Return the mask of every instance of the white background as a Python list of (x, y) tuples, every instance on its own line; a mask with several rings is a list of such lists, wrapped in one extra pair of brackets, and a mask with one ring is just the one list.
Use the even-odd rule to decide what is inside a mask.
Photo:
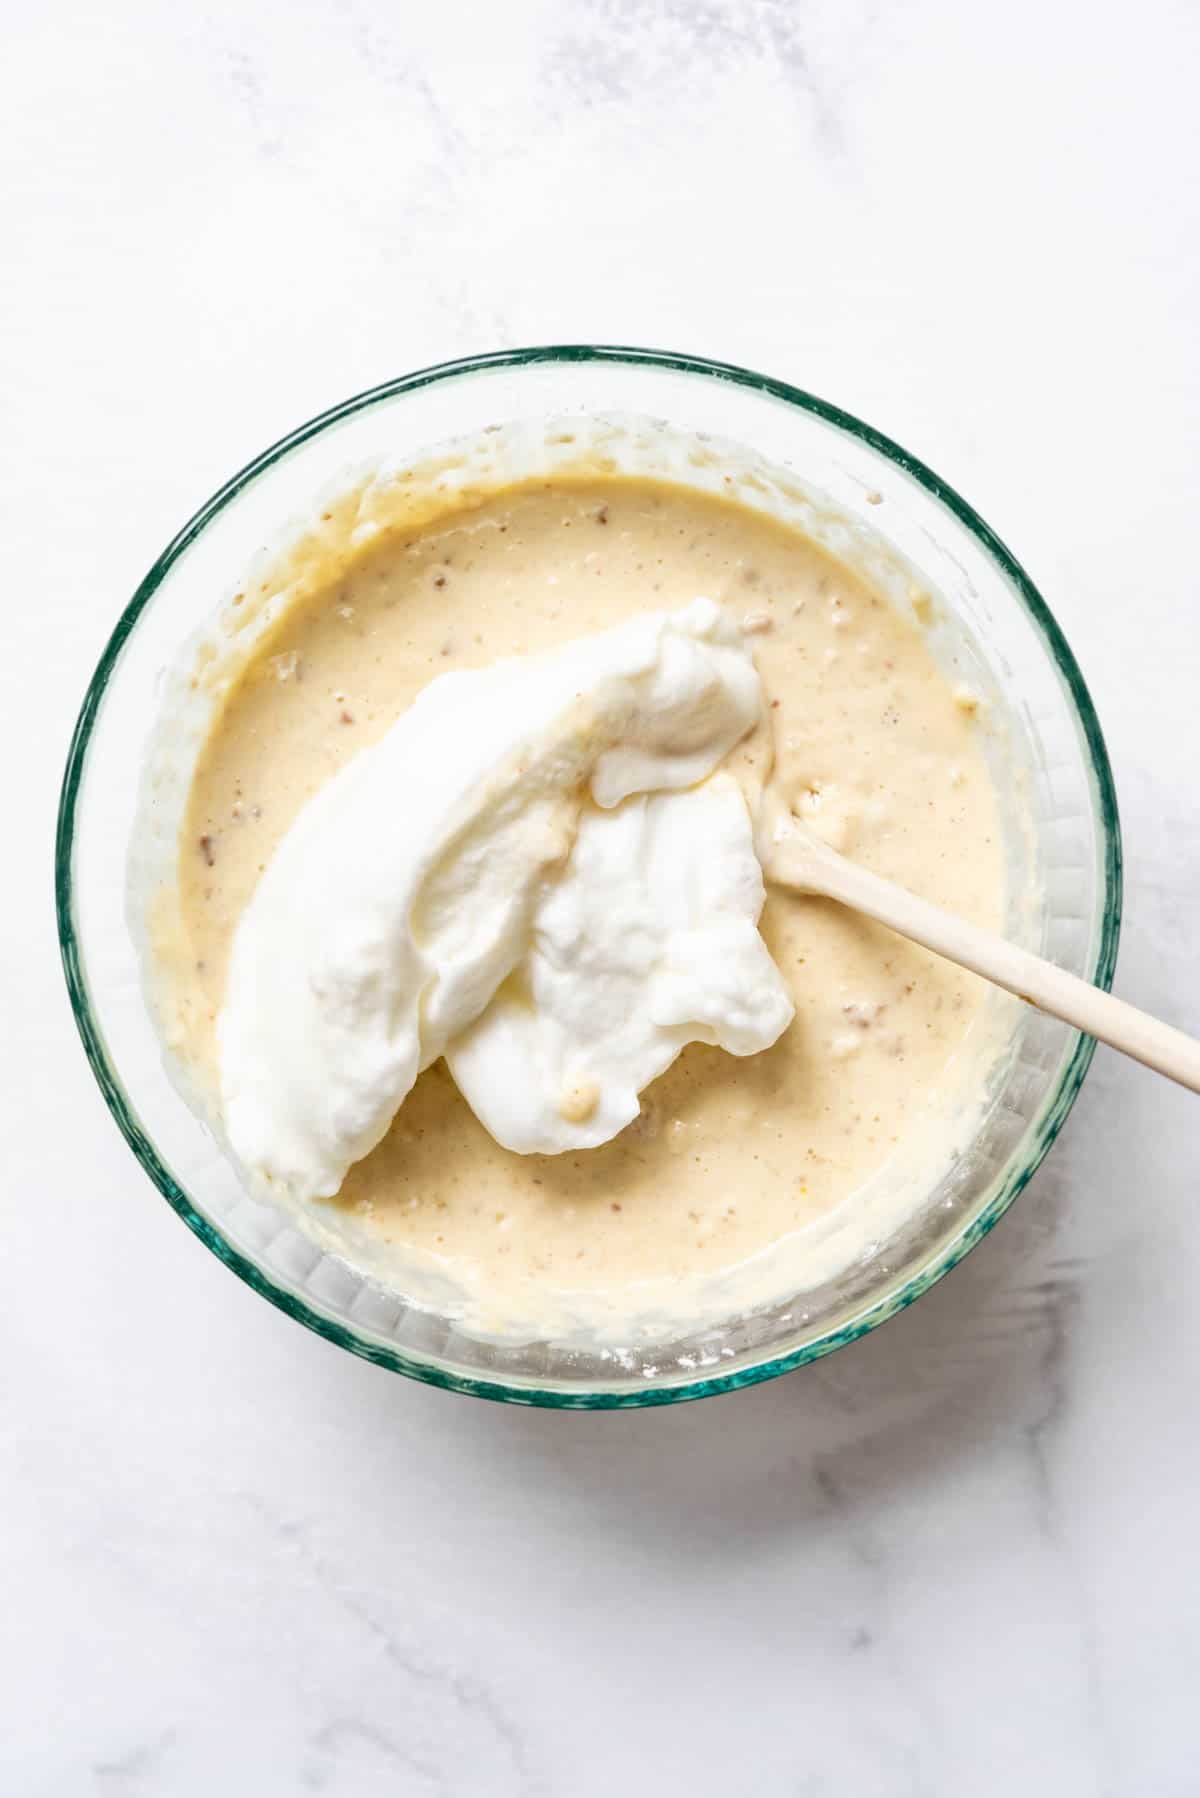
[(0, 663), (5, 891), (0, 1086), (6, 1183), (0, 1254), (0, 1792), (7, 1798), (331, 1794), (335, 1798), (788, 1794), (791, 1798), (1190, 1797), (1200, 1789), (1198, 1102), (1102, 1050), (1059, 1146), (1013, 1214), (964, 1266), (897, 1323), (819, 1367), (738, 1396), (634, 1415), (544, 1415), (452, 1398), (359, 1363), (274, 1312), (205, 1253), (139, 1173), (106, 1115), (76, 1041), (57, 965), (51, 902), (52, 810), (74, 711), (117, 612), (167, 537), (227, 474), (298, 421), (353, 391), (426, 362), (503, 344), (592, 338), (690, 349), (768, 369), (864, 415), (944, 472), (1018, 551), (1064, 624), (1093, 689), (1118, 774), (1130, 875), (1118, 990), (1178, 1023), (1200, 1027), (1197, 770), (1200, 207), (1196, 132), (1200, 18), (1196, 5), (900, 0), (392, 0), (11, 3), (0, 58)]

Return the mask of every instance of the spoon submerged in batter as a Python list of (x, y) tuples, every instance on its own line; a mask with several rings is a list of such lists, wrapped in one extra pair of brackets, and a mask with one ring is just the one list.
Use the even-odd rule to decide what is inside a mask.
[(1193, 1091), (1200, 1092), (1200, 1042), (1046, 960), (952, 914), (843, 857), (795, 816), (768, 780), (757, 808), (756, 847), (766, 880), (775, 884), (830, 898), (881, 923), (924, 948), (992, 982), (1031, 1005), (1092, 1036)]

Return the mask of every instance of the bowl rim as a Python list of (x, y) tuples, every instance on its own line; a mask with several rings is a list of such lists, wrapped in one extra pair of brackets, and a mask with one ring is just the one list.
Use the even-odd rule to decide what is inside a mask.
[(1108, 990), (1116, 963), (1122, 909), (1122, 849), (1115, 784), (1099, 720), (1076, 659), (1050, 609), (1018, 560), (968, 502), (926, 464), (889, 437), (843, 409), (783, 380), (705, 356), (631, 346), (579, 343), (533, 346), (481, 353), (431, 365), (373, 386), (313, 416), (256, 456), (205, 501), (159, 555), (124, 608), (90, 679), (70, 741), (60, 795), (55, 844), (55, 906), (60, 949), (71, 1008), (89, 1064), (116, 1123), (142, 1168), (180, 1217), (211, 1251), (254, 1290), (304, 1326), (363, 1359), (433, 1386), (491, 1400), (560, 1409), (627, 1409), (681, 1402), (749, 1387), (822, 1358), (865, 1335), (909, 1307), (957, 1264), (987, 1235), (1032, 1178), (1063, 1126), (1092, 1060), (1096, 1041), (1080, 1035), (1037, 1124), (1036, 1133), (986, 1206), (918, 1272), (818, 1339), (738, 1370), (659, 1386), (562, 1390), (462, 1374), (365, 1338), (275, 1281), (196, 1209), (157, 1152), (109, 1060), (92, 1004), (76, 926), (73, 861), (77, 808), (91, 737), (110, 678), (138, 619), (178, 559), (224, 507), (269, 468), (319, 433), (362, 410), (439, 382), (489, 370), (545, 363), (602, 362), (663, 369), (741, 386), (785, 402), (856, 438), (897, 466), (951, 512), (1007, 577), (1045, 644), (1075, 708), (1091, 764), (1101, 839), (1104, 901), (1092, 980)]

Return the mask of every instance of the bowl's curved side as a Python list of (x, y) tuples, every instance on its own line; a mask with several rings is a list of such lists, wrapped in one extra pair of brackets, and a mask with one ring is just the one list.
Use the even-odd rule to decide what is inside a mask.
[(1106, 990), (1111, 984), (1118, 950), (1122, 897), (1122, 851), (1115, 786), (1102, 730), (1079, 666), (1048, 606), (1013, 553), (960, 495), (918, 458), (855, 416), (788, 383), (730, 364), (701, 357), (632, 347), (584, 344), (498, 351), (432, 366), (363, 391), (301, 425), (244, 466), (197, 511), (160, 554), (122, 612), (88, 686), (69, 745), (59, 801), (55, 851), (55, 904), (61, 955), (71, 1007), (90, 1066), (112, 1115), (140, 1165), (188, 1227), (242, 1280), (288, 1315), (345, 1350), (427, 1384), (500, 1402), (568, 1409), (620, 1409), (680, 1402), (750, 1386), (817, 1360), (856, 1340), (903, 1311), (953, 1268), (990, 1231), (1032, 1178), (1062, 1128), (1091, 1062), (1095, 1041), (1079, 1037), (1020, 1157), (986, 1205), (927, 1266), (833, 1331), (789, 1351), (726, 1374), (651, 1386), (569, 1389), (524, 1385), (461, 1373), (367, 1339), (273, 1280), (195, 1207), (159, 1155), (113, 1068), (92, 1003), (79, 937), (74, 862), (78, 812), (92, 734), (110, 681), (139, 618), (176, 562), (219, 513), (268, 469), (312, 438), (367, 408), (423, 387), (496, 369), (551, 362), (608, 362), (663, 369), (736, 384), (799, 408), (869, 447), (909, 475), (965, 528), (1017, 592), (1063, 682), (1086, 745), (1102, 854), (1099, 872), (1103, 901), (1091, 979)]

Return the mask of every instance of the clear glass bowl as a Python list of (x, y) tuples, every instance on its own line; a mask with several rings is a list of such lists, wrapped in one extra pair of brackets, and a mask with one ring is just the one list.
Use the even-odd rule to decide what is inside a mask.
[(1075, 660), (1049, 610), (1016, 560), (970, 506), (916, 458), (856, 418), (782, 382), (706, 359), (627, 348), (563, 346), (496, 353), (416, 372), (344, 402), (268, 449), (213, 496), (161, 554), (119, 619), (84, 699), (65, 769), (57, 838), (56, 907), (67, 985), (87, 1055), (115, 1120), (151, 1180), (202, 1241), (260, 1294), (335, 1343), (384, 1366), (446, 1388), (509, 1402), (580, 1408), (662, 1404), (748, 1385), (812, 1361), (863, 1335), (917, 1299), (987, 1233), (1031, 1178), (1061, 1127), (1086, 1073), (1095, 1044), (1032, 1012), (983, 1126), (955, 1172), (920, 1208), (902, 1238), (877, 1245), (834, 1283), (683, 1340), (620, 1352), (542, 1341), (515, 1346), (478, 1342), (379, 1286), (314, 1244), (292, 1217), (247, 1197), (213, 1139), (171, 1085), (144, 997), (125, 912), (126, 858), (138, 780), (162, 672), (254, 555), (330, 479), (369, 455), (406, 456), (500, 420), (620, 413), (666, 419), (683, 432), (732, 438), (822, 490), (853, 520), (869, 523), (903, 553), (966, 626), (1006, 698), (1026, 748), (1035, 875), (1044, 901), (1037, 936), (1044, 954), (1105, 987), (1115, 966), (1120, 910), (1120, 842), (1113, 782), (1098, 722)]

